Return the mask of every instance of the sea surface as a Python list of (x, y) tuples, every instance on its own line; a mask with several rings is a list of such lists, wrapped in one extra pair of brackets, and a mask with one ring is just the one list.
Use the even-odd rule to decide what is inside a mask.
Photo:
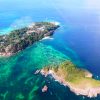
[[(34, 72), (38, 69), (40, 69), (46, 66), (56, 65), (61, 63), (67, 60), (71, 60), (73, 63), (77, 64), (78, 67), (84, 68), (88, 70), (93, 73), (95, 79), (100, 79), (100, 14), (100, 10), (96, 7), (90, 4), (88, 6), (86, 0), (77, 1), (73, 0), (67, 1), (69, 0), (0, 0), (0, 34), (6, 34), (10, 32), (12, 30), (26, 26), (33, 22), (48, 21), (55, 21), (60, 23), (60, 28), (56, 30), (56, 31), (52, 37), (52, 39), (48, 39), (42, 40), (36, 43), (19, 53), (10, 57), (0, 57), (0, 100), (100, 100), (100, 95), (97, 96), (99, 97), (93, 98), (89, 98), (82, 96), (77, 96), (73, 93), (72, 93), (68, 87), (63, 86), (57, 82), (56, 82), (51, 78), (45, 78), (39, 74), (35, 76)], [(48, 91), (44, 93), (43, 94), (42, 89), (46, 84), (48, 87)]]

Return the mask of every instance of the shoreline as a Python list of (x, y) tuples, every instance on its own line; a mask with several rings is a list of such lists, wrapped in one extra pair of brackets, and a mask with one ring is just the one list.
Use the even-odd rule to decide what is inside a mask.
[(52, 70), (50, 70), (47, 72), (42, 69), (40, 72), (43, 76), (48, 77), (46, 76), (51, 75), (54, 79), (54, 80), (59, 82), (61, 84), (65, 86), (69, 87), (70, 90), (77, 95), (79, 95), (86, 96), (90, 98), (95, 97), (97, 97), (98, 94), (99, 96), (100, 92), (100, 87), (89, 88), (85, 88), (81, 89), (83, 88), (74, 87), (70, 82), (66, 82), (62, 77), (57, 76), (55, 72)]
[(10, 53), (10, 52), (8, 53), (0, 53), (0, 57), (8, 57), (14, 55)]
[(54, 34), (55, 30), (59, 28), (60, 27), (58, 23), (59, 22), (36, 22), (32, 24), (30, 24), (30, 25), (23, 28), (14, 30), (9, 33), (10, 34), (5, 35), (1, 35), (0, 38), (0, 56), (3, 57), (7, 57), (12, 56), (12, 55), (17, 53), (23, 50), (32, 45), (36, 42), (41, 40), (50, 39), (50, 35), (51, 36)]
[[(21, 51), (19, 51), (15, 53), (9, 53), (11, 52), (5, 53), (7, 52), (1, 53), (0, 51), (0, 57), (9, 57), (19, 52)], [(48, 40), (52, 40), (54, 39), (50, 37), (52, 36), (47, 36), (38, 41)]]

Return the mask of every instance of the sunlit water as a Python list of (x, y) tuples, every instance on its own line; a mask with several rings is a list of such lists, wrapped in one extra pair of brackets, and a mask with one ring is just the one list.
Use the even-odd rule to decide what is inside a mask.
[[(37, 0), (37, 1), (30, 0), (30, 2), (26, 1), (21, 1), (17, 0), (13, 1), (7, 0), (3, 0), (5, 1), (0, 1), (1, 8), (0, 11), (0, 34), (10, 33), (8, 32), (11, 31), (11, 30), (25, 26), (35, 21), (58, 21), (60, 24), (60, 28), (56, 30), (55, 34), (53, 35), (52, 39), (43, 40), (36, 43), (30, 47), (23, 51), (11, 57), (7, 58), (0, 58), (0, 100), (54, 100), (100, 100), (100, 95), (96, 98), (91, 99), (81, 96), (77, 96), (69, 90), (69, 88), (63, 86), (49, 78), (45, 78), (40, 75), (34, 75), (34, 71), (50, 65), (56, 65), (68, 59), (69, 59), (79, 66), (87, 69), (92, 72), (95, 78), (99, 77), (100, 75), (100, 62), (99, 64), (100, 58), (100, 36), (99, 29), (100, 23), (98, 18), (99, 14), (94, 11), (89, 9), (83, 8), (78, 8), (76, 9), (67, 7), (63, 8), (63, 6), (58, 6), (61, 4), (57, 4), (59, 0), (54, 2), (51, 0), (41, 2), (41, 0)], [(45, 93), (41, 92), (44, 85), (48, 85), (48, 91)], [(71, 6), (74, 5), (69, 2), (68, 6)], [(61, 1), (64, 2), (64, 0)]]

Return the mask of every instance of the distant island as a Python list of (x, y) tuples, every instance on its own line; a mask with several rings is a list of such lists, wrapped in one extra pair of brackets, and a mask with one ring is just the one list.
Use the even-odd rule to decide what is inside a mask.
[(37, 41), (38, 41), (48, 36), (54, 35), (53, 34), (54, 32), (59, 26), (57, 22), (36, 22), (26, 27), (19, 29), (14, 30), (9, 33), (10, 34), (0, 35), (0, 56), (10, 56), (18, 52), (23, 50)]
[[(67, 61), (63, 63), (58, 66), (56, 66), (44, 67), (41, 71), (40, 69), (40, 73), (46, 77), (50, 75), (51, 76), (57, 81), (65, 86), (68, 86), (72, 92), (73, 92), (77, 95), (81, 95), (89, 97), (96, 97), (99, 93), (100, 95), (100, 81), (98, 80), (96, 80), (92, 78), (92, 74), (88, 71), (83, 69), (77, 68), (77, 66), (72, 63), (73, 62)], [(39, 72), (38, 70), (37, 72)]]

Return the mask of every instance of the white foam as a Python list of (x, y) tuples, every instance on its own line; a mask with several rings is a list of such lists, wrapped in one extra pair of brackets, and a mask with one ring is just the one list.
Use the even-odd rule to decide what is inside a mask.
[(53, 22), (50, 23), (57, 25), (60, 25), (60, 23), (55, 21)]
[(49, 36), (47, 36), (42, 39), (43, 40), (48, 40), (48, 39), (52, 40), (54, 39)]

